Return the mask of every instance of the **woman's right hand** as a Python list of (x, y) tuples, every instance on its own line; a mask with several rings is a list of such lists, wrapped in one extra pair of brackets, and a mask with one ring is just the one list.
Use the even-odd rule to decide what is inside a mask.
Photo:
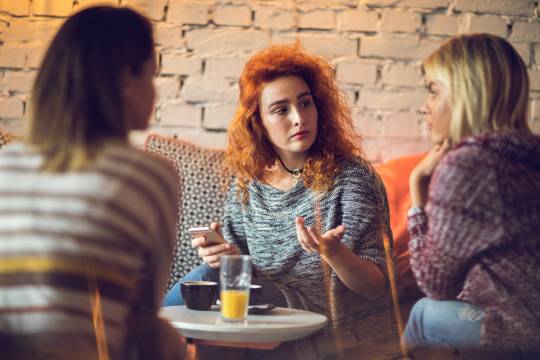
[(198, 248), (198, 253), (205, 263), (207, 263), (210, 267), (215, 269), (220, 267), (220, 257), (223, 255), (229, 255), (240, 254), (238, 248), (234, 245), (230, 244), (223, 238), (219, 229), (219, 224), (215, 222), (209, 226), (213, 229), (218, 233), (221, 238), (222, 243), (215, 245), (210, 244), (205, 236), (193, 238), (191, 243), (193, 248)]

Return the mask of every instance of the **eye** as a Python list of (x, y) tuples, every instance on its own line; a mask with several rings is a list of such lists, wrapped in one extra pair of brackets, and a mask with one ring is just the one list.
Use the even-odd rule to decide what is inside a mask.
[(303, 108), (307, 108), (309, 107), (313, 104), (312, 100), (308, 99), (301, 101), (301, 105)]
[(272, 110), (272, 112), (273, 114), (282, 115), (286, 114), (288, 110), (287, 107), (278, 107)]

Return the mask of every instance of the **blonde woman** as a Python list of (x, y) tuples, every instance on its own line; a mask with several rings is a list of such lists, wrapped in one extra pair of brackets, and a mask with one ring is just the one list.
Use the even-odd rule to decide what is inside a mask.
[(26, 141), (10, 145), (0, 158), (0, 358), (19, 359), (53, 358), (58, 359), (181, 359), (185, 350), (183, 339), (169, 324), (156, 317), (167, 275), (177, 212), (175, 173), (167, 163), (129, 145), (128, 131), (147, 127), (155, 99), (154, 77), (156, 66), (151, 22), (131, 9), (104, 6), (84, 9), (69, 18), (54, 37), (45, 55), (34, 85)]
[(528, 124), (529, 81), (525, 65), (515, 49), (503, 38), (487, 34), (471, 34), (450, 39), (424, 61), (426, 86), (430, 94), (423, 108), (435, 147), (410, 175), (411, 207), (409, 216), (411, 264), (419, 285), (427, 296), (414, 305), (403, 340), (409, 347), (430, 346), (455, 348), (490, 348), (507, 349), (512, 358), (519, 358), (529, 351), (538, 351), (540, 347), (540, 235), (540, 138), (531, 133)]

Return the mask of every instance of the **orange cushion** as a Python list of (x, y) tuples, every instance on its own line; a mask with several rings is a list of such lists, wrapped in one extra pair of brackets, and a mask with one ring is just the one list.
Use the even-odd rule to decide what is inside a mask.
[(375, 165), (375, 169), (380, 176), (385, 186), (389, 203), (390, 221), (394, 239), (394, 251), (396, 262), (397, 279), (399, 292), (402, 297), (410, 297), (418, 291), (414, 277), (410, 268), (408, 245), (410, 239), (407, 228), (407, 212), (410, 207), (409, 182), (409, 175), (414, 168), (425, 155), (425, 153), (399, 158), (383, 163)]

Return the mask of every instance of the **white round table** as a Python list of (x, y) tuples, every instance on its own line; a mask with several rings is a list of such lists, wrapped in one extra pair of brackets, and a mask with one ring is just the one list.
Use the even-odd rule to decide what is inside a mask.
[(324, 315), (302, 310), (278, 307), (264, 314), (258, 315), (248, 315), (246, 322), (238, 323), (224, 322), (220, 317), (220, 312), (215, 310), (203, 311), (190, 310), (183, 306), (171, 306), (160, 309), (160, 317), (166, 319), (186, 337), (196, 339), (250, 343), (279, 342), (299, 339), (305, 337), (326, 326), (328, 319)]

